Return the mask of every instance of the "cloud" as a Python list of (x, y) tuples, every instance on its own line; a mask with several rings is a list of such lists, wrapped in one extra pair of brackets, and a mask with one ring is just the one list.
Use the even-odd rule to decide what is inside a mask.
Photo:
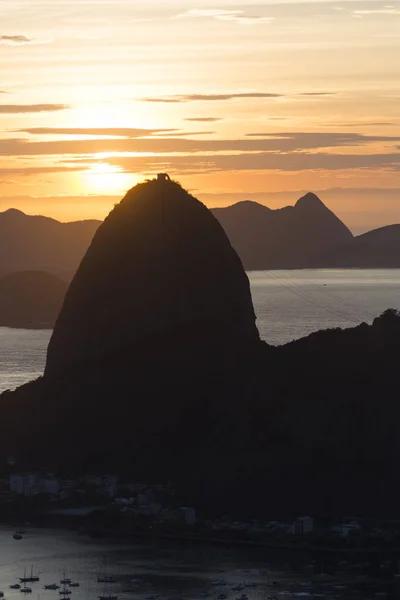
[(308, 92), (296, 94), (289, 94), (262, 92), (241, 92), (237, 93), (207, 94), (188, 94), (160, 97), (149, 97), (141, 98), (141, 101), (157, 103), (180, 103), (200, 101), (226, 101), (238, 99), (257, 99), (292, 98), (296, 99), (303, 97), (317, 97), (332, 96), (338, 94), (335, 92)]
[(357, 121), (359, 122), (346, 123), (340, 122), (336, 122), (330, 123), (335, 126), (346, 127), (356, 127), (360, 128), (365, 127), (385, 127), (389, 126), (393, 127), (397, 124), (393, 122), (375, 122)]
[(217, 132), (213, 131), (201, 131), (189, 132), (181, 131), (178, 133), (165, 134), (161, 133), (162, 134), (156, 134), (157, 137), (161, 137), (163, 138), (167, 137), (169, 138), (193, 136), (209, 135), (213, 135)]
[(400, 8), (396, 8), (395, 6), (391, 6), (387, 5), (380, 8), (372, 9), (363, 9), (353, 10), (353, 14), (357, 16), (383, 15), (400, 15)]
[(304, 150), (316, 150), (333, 147), (365, 146), (376, 142), (393, 143), (400, 142), (400, 136), (371, 136), (350, 132), (333, 133), (329, 132), (286, 132), (278, 133), (261, 132), (248, 134), (244, 139), (186, 139), (182, 137), (147, 137), (143, 138), (119, 139), (102, 138), (89, 140), (71, 140), (31, 141), (27, 139), (0, 139), (0, 155), (7, 156), (76, 155), (88, 155), (98, 153), (146, 153), (167, 154), (178, 153), (194, 154), (198, 153), (235, 152), (261, 153), (266, 152), (297, 153)]
[(221, 21), (232, 21), (241, 24), (249, 25), (253, 24), (266, 23), (276, 20), (274, 17), (248, 14), (243, 10), (221, 9), (192, 9), (174, 16), (173, 19), (198, 18), (210, 18)]
[(294, 153), (290, 154), (266, 152), (253, 154), (177, 156), (129, 157), (110, 157), (106, 162), (127, 172), (146, 171), (155, 172), (161, 168), (173, 173), (183, 173), (181, 174), (227, 171), (279, 171), (286, 172), (309, 171), (330, 171), (356, 169), (380, 170), (385, 169), (400, 171), (400, 153), (377, 154), (369, 155), (318, 153)]
[(33, 41), (33, 40), (23, 35), (0, 35), (0, 43), (13, 45), (14, 44), (27, 44)]
[(332, 96), (337, 95), (337, 92), (304, 92), (306, 93), (301, 93), (297, 95), (300, 96), (312, 97), (315, 96), (315, 97), (324, 96)]
[(50, 173), (68, 172), (79, 171), (85, 170), (85, 167), (79, 166), (71, 166), (60, 165), (56, 166), (52, 166), (46, 167), (47, 166), (30, 167), (0, 168), (0, 177), (5, 176), (5, 177), (12, 176), (27, 176)]
[(197, 94), (181, 95), (161, 97), (152, 97), (142, 98), (141, 100), (146, 102), (173, 103), (201, 101), (222, 101), (238, 99), (261, 98), (279, 98), (284, 95), (276, 93), (252, 92), (247, 92), (245, 93), (219, 94)]
[(11, 114), (30, 113), (51, 112), (64, 110), (70, 108), (69, 106), (60, 104), (46, 104), (24, 105), (0, 105), (0, 114)]
[(195, 117), (191, 118), (188, 118), (184, 119), (185, 121), (198, 122), (215, 122), (223, 120), (221, 119), (223, 118), (211, 117)]
[(28, 133), (34, 135), (71, 135), (94, 136), (98, 136), (102, 137), (106, 136), (126, 138), (139, 138), (155, 134), (172, 133), (176, 135), (179, 130), (175, 129), (156, 129), (134, 128), (63, 128), (41, 127), (12, 130), (13, 132), (22, 133)]

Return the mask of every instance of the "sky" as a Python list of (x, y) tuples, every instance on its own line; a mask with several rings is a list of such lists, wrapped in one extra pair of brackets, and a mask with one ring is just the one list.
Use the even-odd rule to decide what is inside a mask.
[(0, 0), (0, 211), (14, 206), (30, 214), (44, 214), (64, 221), (104, 217), (131, 186), (159, 172), (166, 172), (209, 206), (225, 206), (246, 198), (275, 208), (294, 203), (304, 192), (313, 191), (357, 233), (400, 220), (400, 0), (291, 0), (243, 1), (225, 0)]

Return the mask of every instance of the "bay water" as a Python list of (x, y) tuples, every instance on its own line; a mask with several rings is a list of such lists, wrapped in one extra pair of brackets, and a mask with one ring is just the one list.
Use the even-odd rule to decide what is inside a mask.
[[(400, 308), (400, 269), (376, 270), (329, 270), (256, 271), (248, 273), (260, 336), (266, 341), (275, 345), (284, 344), (318, 330), (336, 327), (346, 328), (354, 326), (364, 321), (369, 323), (387, 308)], [(48, 330), (29, 330), (0, 328), (0, 392), (6, 389), (12, 389), (41, 375), (45, 364), (47, 347), (52, 332)]]

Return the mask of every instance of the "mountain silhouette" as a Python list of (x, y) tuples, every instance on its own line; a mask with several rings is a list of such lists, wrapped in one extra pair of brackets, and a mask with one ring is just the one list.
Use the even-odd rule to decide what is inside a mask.
[[(174, 482), (180, 501), (196, 506), (202, 514), (230, 514), (248, 518), (309, 513), (318, 516), (352, 514), (372, 516), (397, 515), (400, 498), (400, 443), (398, 433), (400, 409), (396, 394), (400, 353), (400, 315), (390, 309), (373, 322), (350, 329), (322, 331), (278, 348), (259, 341), (247, 277), (221, 226), (207, 208), (163, 175), (131, 190), (99, 229), (69, 289), (50, 343), (44, 377), (0, 396), (0, 457), (14, 455), (21, 470), (45, 464), (64, 473), (109, 472), (115, 471), (137, 480)], [(325, 210), (310, 196), (299, 204), (305, 212)], [(74, 443), (66, 443), (64, 431)]]
[(233, 345), (241, 346), (258, 338), (248, 279), (238, 258), (221, 226), (206, 207), (174, 182), (162, 178), (138, 185), (130, 191), (99, 228), (70, 286), (49, 346), (46, 370), (63, 369), (68, 365), (113, 352), (156, 334), (186, 329), (203, 331), (209, 329), (216, 342), (229, 339)]
[(331, 249), (321, 254), (320, 261), (332, 267), (343, 268), (400, 268), (400, 225), (389, 225), (368, 232), (358, 236), (349, 244), (345, 244), (334, 249)]
[(0, 278), (0, 326), (16, 328), (32, 328), (36, 329), (53, 328), (63, 302), (67, 287), (67, 283), (55, 276), (47, 273), (33, 271), (29, 272), (19, 272), (6, 275)]
[[(381, 268), (400, 267), (400, 226), (391, 225), (354, 237), (349, 230), (323, 203), (315, 194), (308, 193), (297, 201), (296, 205), (274, 210), (253, 201), (243, 201), (224, 208), (215, 208), (211, 210), (223, 227), (246, 270), (258, 270), (294, 268)], [(47, 271), (70, 281), (101, 222), (96, 220), (65, 223), (39, 216), (29, 216), (13, 208), (0, 214), (0, 274), (24, 270), (36, 270)]]
[(53, 219), (41, 216), (31, 216), (15, 209), (10, 209), (0, 213), (0, 273), (8, 273), (16, 271), (46, 271), (70, 279), (75, 272), (100, 222), (87, 220), (68, 223), (62, 223)]
[(271, 210), (254, 202), (242, 202), (226, 208), (213, 209), (213, 213), (220, 221), (232, 243), (241, 258), (246, 270), (309, 268), (328, 265), (319, 265), (321, 252), (327, 252), (351, 243), (353, 239), (352, 233), (321, 201), (315, 194), (308, 193), (297, 201), (296, 205), (275, 210)]

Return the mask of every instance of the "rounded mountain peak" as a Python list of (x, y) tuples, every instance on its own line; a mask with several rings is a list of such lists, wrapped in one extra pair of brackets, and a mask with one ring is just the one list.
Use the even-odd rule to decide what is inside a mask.
[(303, 196), (297, 201), (296, 206), (297, 207), (307, 208), (322, 207), (326, 207), (317, 195), (311, 192), (309, 192)]
[(46, 373), (65, 369), (75, 364), (109, 355), (140, 344), (149, 339), (166, 341), (172, 346), (179, 339), (190, 340), (190, 345), (226, 340), (227, 345), (245, 346), (259, 339), (248, 279), (239, 258), (218, 221), (206, 207), (165, 174), (160, 174), (157, 178), (135, 186), (112, 211), (99, 228), (69, 288), (49, 345)]

